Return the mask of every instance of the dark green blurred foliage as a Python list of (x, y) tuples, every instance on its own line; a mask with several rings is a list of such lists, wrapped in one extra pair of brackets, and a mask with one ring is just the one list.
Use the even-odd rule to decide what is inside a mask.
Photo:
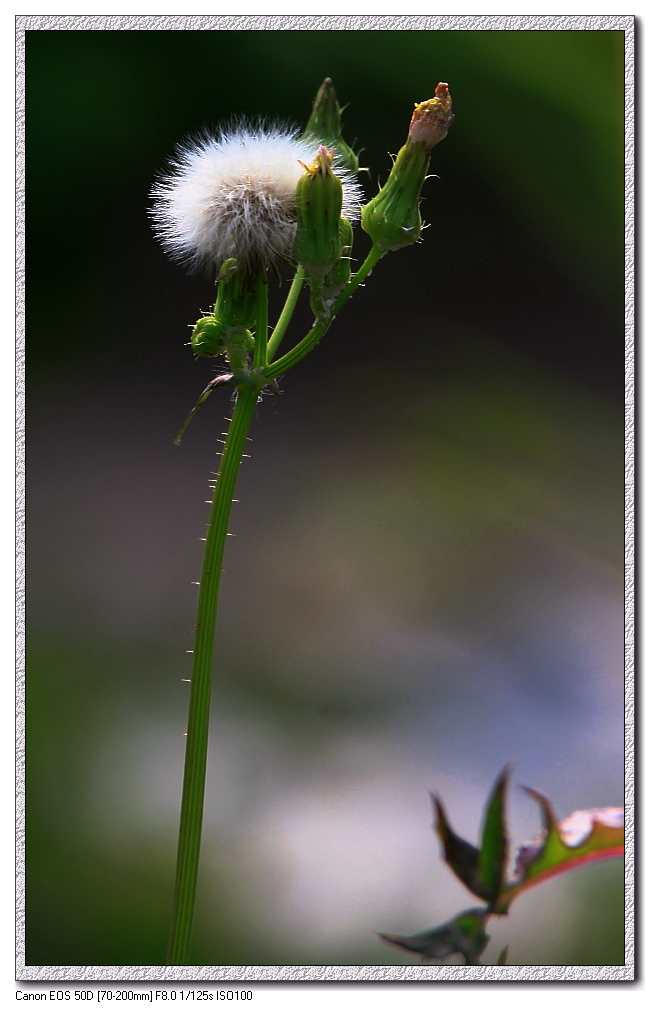
[[(344, 110), (344, 136), (371, 170), (363, 183), (370, 198), (405, 138), (413, 103), (430, 97), (438, 81), (449, 81), (457, 120), (434, 156), (421, 211), (429, 226), (420, 245), (386, 257), (319, 346), (282, 385), (279, 407), (261, 406), (234, 516), (219, 630), (214, 739), (195, 959), (205, 964), (411, 963), (376, 941), (376, 930), (411, 932), (422, 922), (445, 922), (460, 906), (439, 889), (440, 865), (421, 832), (430, 790), (468, 798), (467, 823), (475, 824), (486, 771), (515, 756), (524, 781), (537, 783), (565, 811), (622, 802), (620, 652), (623, 327), (623, 33), (592, 31), (292, 32), (28, 31), (26, 41), (28, 472), (28, 858), (27, 961), (32, 964), (156, 964), (163, 958), (170, 903), (186, 703), (184, 685), (205, 512), (206, 483), (229, 394), (216, 390), (178, 449), (173, 434), (215, 370), (208, 360), (195, 362), (188, 346), (192, 324), (214, 301), (212, 281), (169, 262), (153, 240), (146, 212), (151, 181), (184, 136), (244, 114), (306, 123), (317, 87), (330, 75)], [(589, 889), (549, 886), (550, 943), (540, 949), (537, 922), (526, 936), (527, 897), (508, 926), (509, 961), (618, 965), (622, 949), (600, 925), (622, 893), (618, 868), (593, 871), (611, 878), (612, 903), (599, 904)], [(306, 305), (288, 336), (300, 337), (312, 318)], [(354, 256), (363, 257), (367, 238), (358, 233)]]

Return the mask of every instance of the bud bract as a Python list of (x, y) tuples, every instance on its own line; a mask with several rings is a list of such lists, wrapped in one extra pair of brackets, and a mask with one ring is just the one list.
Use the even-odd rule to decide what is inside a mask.
[(322, 281), (322, 294), (325, 299), (335, 299), (351, 279), (351, 253), (353, 241), (353, 227), (347, 219), (342, 218), (339, 227), (339, 233), (342, 246), (341, 257)]
[(438, 84), (434, 98), (426, 102), (417, 104), (412, 119), (406, 143), (398, 153), (387, 181), (378, 194), (362, 210), (361, 222), (363, 228), (382, 251), (395, 250), (418, 240), (422, 230), (422, 222), (419, 207), (421, 189), (427, 174), (432, 147), (445, 137), (453, 117), (451, 111), (451, 101), (446, 84)]
[(294, 257), (305, 270), (308, 276), (324, 277), (341, 257), (342, 245), (339, 232), (343, 195), (342, 183), (332, 170), (333, 153), (321, 145), (314, 161), (310, 166), (304, 166), (305, 171), (296, 188), (296, 206), (297, 228), (293, 251)]
[(303, 135), (303, 139), (314, 139), (330, 148), (334, 148), (337, 156), (337, 164), (356, 174), (359, 170), (359, 164), (357, 156), (341, 136), (341, 109), (338, 102), (332, 80), (326, 77), (314, 100), (312, 112)]

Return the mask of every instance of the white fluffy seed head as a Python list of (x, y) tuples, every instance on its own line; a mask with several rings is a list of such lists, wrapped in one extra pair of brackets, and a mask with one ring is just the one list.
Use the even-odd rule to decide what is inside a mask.
[[(318, 142), (300, 140), (296, 131), (286, 128), (243, 124), (216, 136), (202, 136), (180, 146), (167, 171), (157, 180), (151, 192), (154, 202), (151, 212), (155, 233), (171, 256), (194, 266), (220, 264), (225, 258), (234, 257), (244, 263), (258, 261), (267, 262), (277, 255), (290, 255), (296, 232), (295, 192), (298, 181), (318, 151)], [(359, 218), (362, 190), (352, 173), (337, 165), (335, 159), (334, 170), (343, 183), (343, 217), (353, 221)]]

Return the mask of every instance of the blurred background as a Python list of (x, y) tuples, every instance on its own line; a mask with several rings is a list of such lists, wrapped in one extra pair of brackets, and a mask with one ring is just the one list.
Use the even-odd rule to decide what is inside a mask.
[[(191, 357), (188, 328), (214, 301), (212, 281), (168, 261), (152, 236), (147, 211), (153, 178), (184, 136), (244, 114), (304, 124), (321, 79), (332, 76), (344, 111), (344, 137), (362, 151), (365, 192), (372, 197), (406, 135), (413, 103), (430, 97), (438, 81), (449, 81), (457, 120), (434, 156), (422, 210), (429, 225), (422, 244), (385, 257), (315, 351), (284, 379), (278, 405), (268, 397), (259, 408), (232, 518), (218, 632), (206, 820), (192, 961), (210, 965), (412, 965), (417, 959), (379, 942), (375, 931), (413, 934), (477, 903), (443, 866), (428, 791), (440, 793), (456, 831), (475, 841), (486, 793), (505, 762), (515, 760), (515, 780), (547, 793), (559, 814), (623, 802), (623, 411), (623, 32), (615, 31), (30, 31), (26, 31), (28, 494), (27, 964), (163, 964), (171, 904), (191, 643), (210, 477), (230, 401), (222, 390), (212, 396), (176, 447), (173, 435), (216, 367)], [(513, 964), (606, 965), (623, 963), (623, 871), (618, 861), (568, 874), (521, 897), (508, 918), (490, 925), (489, 963), (507, 942)], [(537, 835), (539, 818), (532, 801), (513, 788), (508, 817), (516, 844)], [(303, 307), (289, 335), (300, 339), (312, 316)], [(353, 252), (361, 260), (369, 245), (360, 232)], [(276, 311), (288, 286), (271, 285)]]

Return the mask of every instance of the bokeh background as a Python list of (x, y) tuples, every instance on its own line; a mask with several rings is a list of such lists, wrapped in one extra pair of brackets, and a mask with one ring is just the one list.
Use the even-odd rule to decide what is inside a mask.
[[(414, 959), (377, 941), (375, 930), (412, 934), (476, 904), (443, 866), (432, 830), (429, 791), (441, 793), (456, 830), (475, 840), (486, 793), (505, 762), (515, 760), (515, 780), (547, 793), (559, 813), (623, 802), (622, 600), (623, 162), (623, 32), (617, 31), (26, 31), (28, 494), (27, 964), (162, 964), (172, 892), (193, 618), (211, 471), (230, 401), (216, 392), (176, 448), (174, 433), (215, 367), (191, 358), (188, 326), (213, 302), (212, 282), (167, 261), (151, 234), (147, 213), (151, 181), (182, 137), (242, 114), (304, 123), (322, 78), (332, 76), (345, 111), (345, 138), (361, 148), (369, 197), (404, 139), (412, 109), (440, 80), (449, 81), (457, 118), (446, 141), (436, 148), (422, 212), (430, 225), (421, 245), (385, 257), (316, 350), (283, 380), (280, 402), (260, 405), (231, 525), (218, 638), (204, 846), (192, 959), (198, 964), (412, 964)], [(623, 963), (623, 876), (620, 861), (580, 869), (525, 895), (505, 921), (493, 921), (487, 962), (508, 942), (515, 965)], [(513, 788), (508, 815), (516, 843), (536, 835), (540, 820), (532, 802)], [(291, 333), (298, 339), (311, 318), (304, 308)], [(360, 233), (354, 253), (362, 258), (368, 244)]]

